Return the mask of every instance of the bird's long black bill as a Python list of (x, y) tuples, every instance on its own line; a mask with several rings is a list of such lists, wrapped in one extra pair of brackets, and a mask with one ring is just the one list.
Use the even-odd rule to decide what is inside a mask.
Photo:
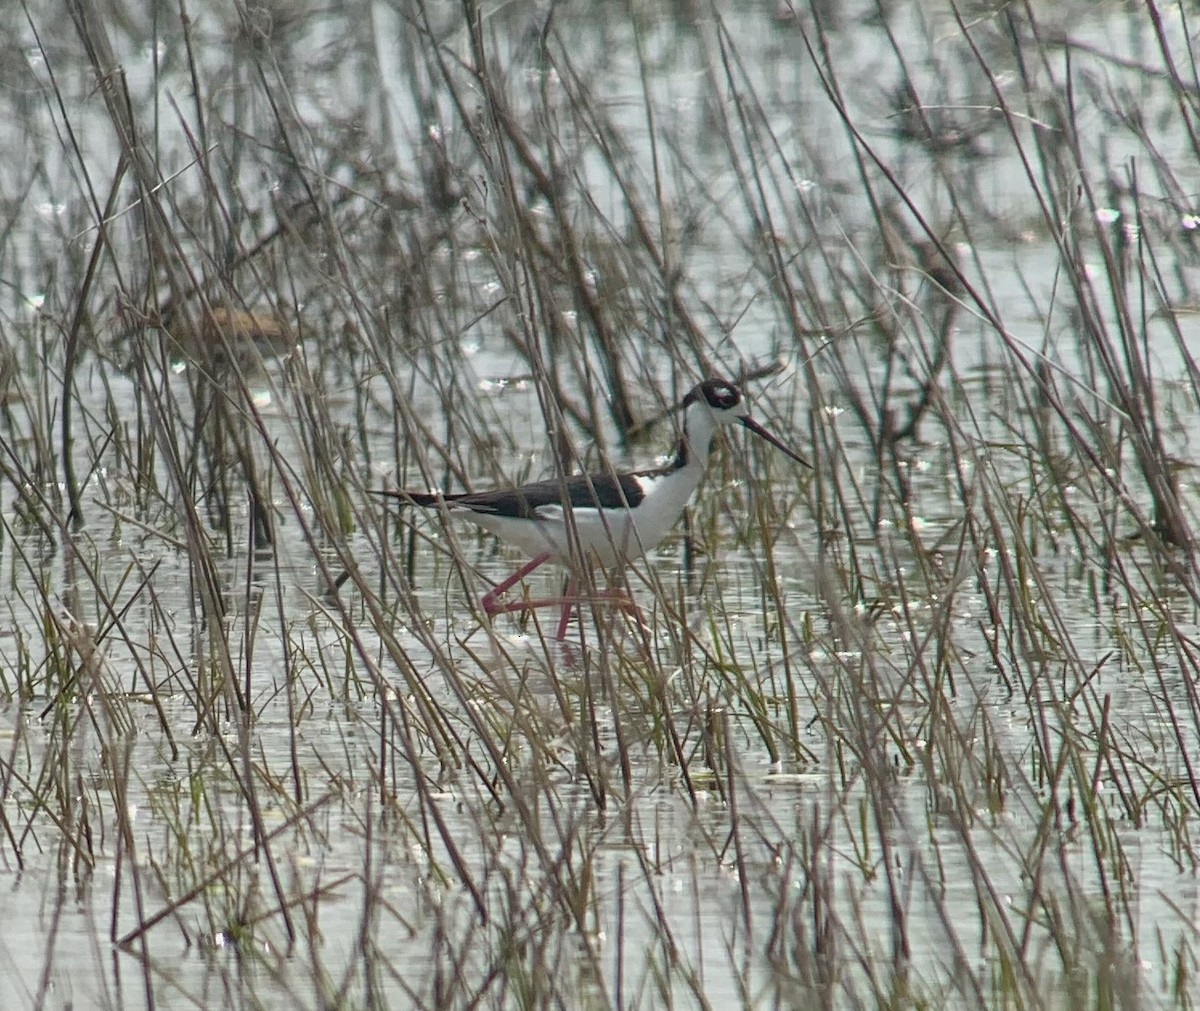
[(812, 469), (812, 465), (788, 447), (768, 430), (748, 415), (740, 418), (742, 425), (771, 444), (790, 458), (807, 468)]

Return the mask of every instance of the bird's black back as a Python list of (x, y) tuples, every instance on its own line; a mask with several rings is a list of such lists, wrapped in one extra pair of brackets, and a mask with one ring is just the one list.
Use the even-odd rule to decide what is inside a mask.
[[(387, 491), (379, 493), (419, 506), (430, 507), (442, 502), (482, 513), (535, 520), (539, 507), (561, 506), (563, 499), (563, 483), (557, 478), (525, 485), (515, 488), (441, 495), (427, 492)], [(640, 474), (613, 474), (603, 473), (568, 477), (565, 482), (568, 503), (573, 508), (592, 508), (619, 509), (636, 506), (644, 499), (644, 491), (639, 476), (654, 476), (659, 471), (647, 471)]]

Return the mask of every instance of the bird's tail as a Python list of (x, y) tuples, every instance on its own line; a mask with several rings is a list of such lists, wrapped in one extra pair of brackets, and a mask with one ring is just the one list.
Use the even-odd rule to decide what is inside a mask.
[(422, 507), (436, 506), (441, 501), (453, 502), (458, 496), (453, 494), (447, 495), (437, 493), (421, 492), (406, 490), (372, 490), (371, 494), (396, 499), (401, 505), (414, 505)]

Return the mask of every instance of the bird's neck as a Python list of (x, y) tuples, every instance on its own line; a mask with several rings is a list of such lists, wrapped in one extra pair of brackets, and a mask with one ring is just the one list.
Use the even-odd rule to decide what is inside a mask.
[(683, 431), (669, 470), (676, 471), (694, 469), (703, 472), (707, 464), (714, 428), (706, 413), (690, 411), (685, 414)]

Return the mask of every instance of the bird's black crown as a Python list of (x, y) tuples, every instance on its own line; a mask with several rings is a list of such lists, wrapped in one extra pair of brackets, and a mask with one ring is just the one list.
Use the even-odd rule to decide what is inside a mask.
[(718, 379), (708, 379), (701, 383), (688, 393), (683, 402), (684, 408), (702, 399), (712, 408), (716, 410), (728, 410), (736, 406), (742, 400), (742, 395), (739, 389), (733, 384), (727, 381)]

